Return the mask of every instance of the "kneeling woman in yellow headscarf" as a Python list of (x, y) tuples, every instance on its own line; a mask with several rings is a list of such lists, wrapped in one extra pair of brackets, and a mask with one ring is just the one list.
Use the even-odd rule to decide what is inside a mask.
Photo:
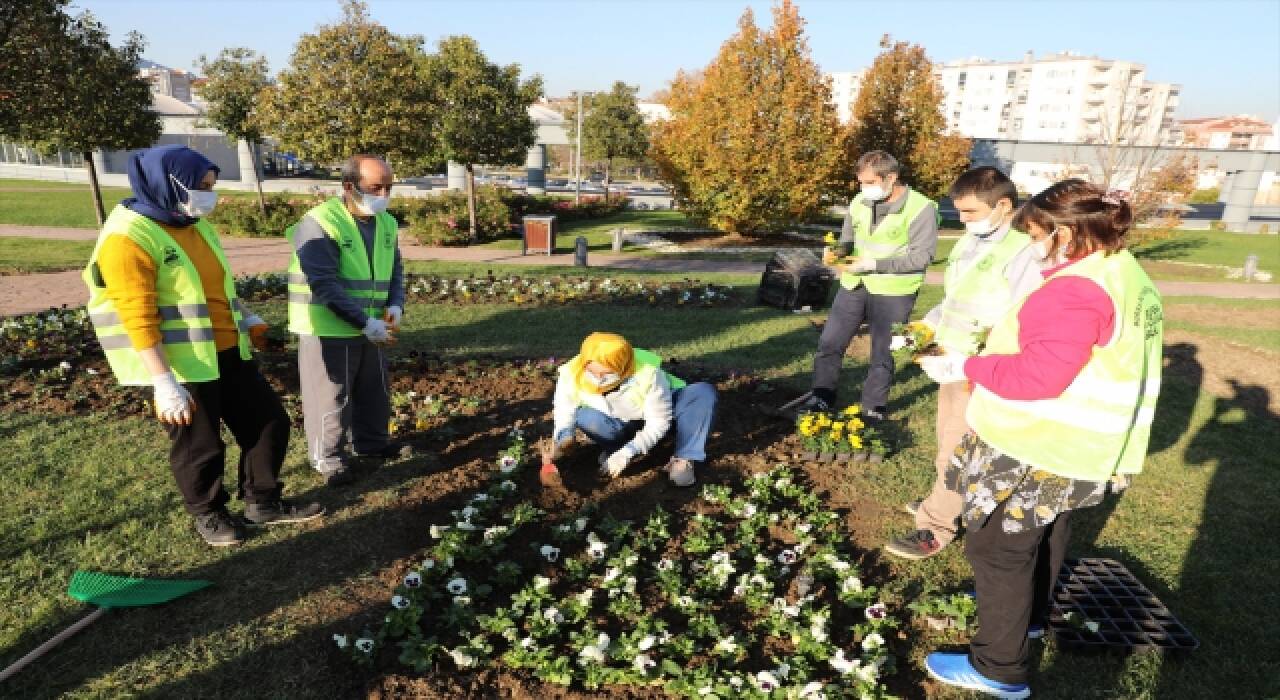
[(674, 454), (664, 469), (676, 486), (689, 486), (695, 482), (694, 463), (706, 459), (705, 446), (713, 421), (717, 397), (715, 387), (705, 382), (690, 385), (661, 369), (659, 356), (649, 351), (635, 348), (621, 335), (596, 332), (586, 337), (578, 355), (560, 367), (553, 408), (555, 453), (559, 453), (573, 441), (576, 429), (580, 429), (590, 441), (604, 448), (599, 456), (600, 474), (617, 478), (632, 460), (649, 452), (668, 432), (674, 419), (676, 433)]

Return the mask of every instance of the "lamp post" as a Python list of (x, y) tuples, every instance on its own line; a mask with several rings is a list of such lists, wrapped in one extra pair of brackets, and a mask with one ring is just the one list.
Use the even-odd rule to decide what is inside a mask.
[[(574, 162), (575, 196), (575, 206), (580, 205), (581, 193), (581, 163), (582, 141), (583, 115), (583, 99), (584, 91), (576, 91), (577, 100), (576, 123), (576, 138)], [(585, 94), (592, 94), (591, 91), (585, 91)]]

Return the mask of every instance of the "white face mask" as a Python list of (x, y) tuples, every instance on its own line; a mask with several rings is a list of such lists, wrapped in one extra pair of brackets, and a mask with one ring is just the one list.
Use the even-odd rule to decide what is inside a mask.
[(389, 204), (390, 196), (378, 196), (361, 192), (357, 189), (353, 189), (352, 194), (357, 207), (362, 213), (368, 216), (373, 216), (386, 211)]
[(1032, 249), (1045, 267), (1052, 267), (1067, 262), (1067, 259), (1065, 250), (1059, 251), (1054, 256), (1055, 250), (1054, 244), (1057, 233), (1057, 228), (1050, 235), (1041, 240), (1032, 242)]
[(979, 236), (986, 236), (995, 232), (1000, 226), (1005, 216), (997, 210), (993, 210), (990, 215), (982, 220), (974, 222), (965, 222), (967, 232)]
[(607, 387), (617, 384), (621, 380), (618, 374), (611, 372), (599, 377), (589, 372), (585, 372), (586, 376), (589, 382), (600, 388)]
[(871, 202), (877, 202), (886, 198), (889, 192), (881, 185), (866, 185), (861, 188), (863, 200)]
[(192, 190), (187, 188), (170, 175), (170, 179), (177, 188), (181, 188), (187, 194), (187, 202), (177, 204), (180, 211), (193, 218), (201, 218), (209, 215), (215, 208), (218, 198), (217, 192), (209, 190)]

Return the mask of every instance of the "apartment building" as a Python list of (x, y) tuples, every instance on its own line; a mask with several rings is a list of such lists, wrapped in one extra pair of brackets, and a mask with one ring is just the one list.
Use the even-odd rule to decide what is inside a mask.
[(847, 123), (852, 120), (853, 106), (858, 94), (862, 80), (866, 72), (865, 70), (850, 72), (837, 72), (827, 73), (826, 77), (830, 79), (832, 96), (831, 101), (836, 107), (838, 119), (842, 123)]
[(1233, 150), (1269, 150), (1273, 142), (1275, 126), (1261, 119), (1248, 115), (1236, 115), (1180, 120), (1177, 125), (1183, 136), (1185, 145), (1199, 147)]

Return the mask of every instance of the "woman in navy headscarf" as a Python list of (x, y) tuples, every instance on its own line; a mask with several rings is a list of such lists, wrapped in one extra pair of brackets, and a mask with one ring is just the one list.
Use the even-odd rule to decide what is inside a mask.
[[(179, 489), (200, 535), (212, 546), (234, 545), (244, 540), (244, 526), (312, 520), (325, 512), (319, 504), (294, 504), (281, 500), (282, 485), (278, 477), (288, 443), (290, 422), (277, 395), (259, 372), (250, 347), (265, 348), (267, 324), (236, 297), (234, 280), (216, 233), (204, 218), (215, 209), (218, 167), (201, 154), (184, 146), (170, 145), (135, 152), (129, 159), (128, 176), (133, 196), (122, 201), (108, 216), (83, 277), (91, 293), (88, 309), (99, 340), (117, 380), (126, 385), (153, 386), (155, 413), (171, 437), (170, 465)], [(223, 484), (225, 446), (219, 434), (224, 423), (239, 444), (238, 493), (246, 503), (243, 519), (232, 517), (225, 507), (230, 498)]]

